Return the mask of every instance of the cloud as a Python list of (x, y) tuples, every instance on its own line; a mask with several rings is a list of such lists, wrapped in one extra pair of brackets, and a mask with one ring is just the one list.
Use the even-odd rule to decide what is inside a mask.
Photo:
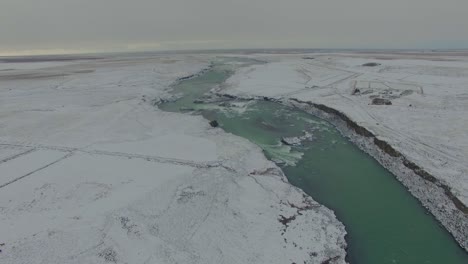
[(51, 50), (85, 50), (92, 51), (183, 49), (246, 48), (389, 48), (465, 48), (468, 41), (468, 17), (465, 12), (468, 8), (468, 1), (464, 0), (385, 0), (291, 0), (287, 1), (279, 0), (135, 0), (131, 1), (123, 0), (2, 0), (0, 6), (0, 53)]

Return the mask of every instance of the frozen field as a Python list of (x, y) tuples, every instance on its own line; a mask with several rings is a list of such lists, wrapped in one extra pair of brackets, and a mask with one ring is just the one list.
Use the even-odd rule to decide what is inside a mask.
[[(264, 157), (260, 149), (247, 141), (213, 128), (201, 117), (159, 111), (152, 104), (153, 98), (169, 96), (165, 89), (178, 78), (196, 73), (208, 66), (210, 57), (173, 55), (169, 57), (139, 58), (113, 58), (53, 63), (1, 63), (0, 81), (0, 263), (298, 263), (324, 263), (331, 259), (336, 263), (344, 263), (345, 249), (344, 228), (331, 211), (315, 202), (301, 191), (287, 183), (281, 171)], [(286, 218), (293, 219), (287, 224), (278, 221)]]

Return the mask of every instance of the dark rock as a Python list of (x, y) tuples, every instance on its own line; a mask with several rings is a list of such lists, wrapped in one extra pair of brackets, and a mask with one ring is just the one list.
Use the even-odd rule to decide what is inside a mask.
[(418, 175), (424, 179), (433, 183), (438, 183), (438, 181), (435, 177), (431, 175), (427, 172), (418, 166), (414, 163), (410, 161), (405, 158), (403, 161), (403, 163), (406, 167), (410, 169)]
[(374, 67), (382, 65), (380, 63), (370, 62), (368, 63), (366, 63), (361, 66), (370, 67)]
[(355, 88), (352, 93), (352, 95), (360, 94), (360, 89), (356, 88)]
[(410, 95), (415, 91), (411, 90), (405, 90), (399, 94), (401, 95), (399, 96), (406, 96)]
[(219, 123), (215, 120), (213, 120), (209, 122), (210, 126), (214, 127), (218, 127), (219, 125)]
[(392, 105), (392, 102), (390, 100), (382, 98), (374, 98), (371, 103), (374, 105)]
[(403, 164), (408, 168), (412, 170), (413, 172), (427, 181), (431, 182), (442, 188), (447, 196), (453, 203), (456, 208), (466, 214), (468, 214), (468, 208), (462, 201), (458, 199), (452, 191), (450, 187), (442, 183), (436, 178), (426, 171), (414, 163), (404, 158), (403, 160)]
[(374, 144), (378, 147), (383, 151), (389, 155), (393, 157), (400, 157), (401, 155), (401, 153), (400, 153), (396, 150), (389, 144), (385, 141), (381, 140), (376, 137), (374, 137)]
[(179, 81), (187, 80), (192, 78), (196, 76), (193, 74), (191, 75), (190, 75), (176, 79)]
[(281, 214), (279, 219), (278, 217), (278, 221), (284, 225), (286, 227), (288, 227), (289, 223), (296, 219), (296, 217), (298, 216), (294, 215), (290, 217), (286, 217), (282, 215)]

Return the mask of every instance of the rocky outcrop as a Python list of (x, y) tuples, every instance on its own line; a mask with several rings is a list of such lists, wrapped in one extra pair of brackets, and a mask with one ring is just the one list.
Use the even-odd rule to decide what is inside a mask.
[(210, 121), (209, 123), (211, 127), (218, 127), (219, 125), (219, 123), (215, 120)]
[(374, 67), (382, 65), (380, 63), (372, 62), (368, 62), (370, 63), (366, 63), (362, 64), (362, 66), (367, 67)]
[(379, 139), (376, 137), (374, 137), (374, 144), (378, 147), (383, 151), (389, 155), (393, 157), (400, 157), (401, 155), (399, 152), (394, 149), (391, 145), (384, 141)]
[[(373, 137), (373, 134), (365, 128), (357, 124), (350, 119), (344, 114), (334, 109), (321, 104), (316, 104), (308, 103), (308, 104), (313, 106), (318, 109), (324, 111), (325, 113), (332, 114), (340, 118), (341, 119), (351, 128), (359, 135), (366, 137)], [(306, 103), (308, 102), (303, 102), (299, 100), (295, 99), (290, 99), (291, 101), (295, 101), (301, 103)]]
[(389, 99), (379, 98), (373, 98), (371, 102), (371, 104), (376, 105), (392, 105), (392, 103)]

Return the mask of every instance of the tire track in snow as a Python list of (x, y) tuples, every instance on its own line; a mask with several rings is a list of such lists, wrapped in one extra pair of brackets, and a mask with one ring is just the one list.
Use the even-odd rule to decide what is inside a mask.
[(17, 154), (15, 154), (6, 158), (2, 160), (0, 160), (0, 164), (7, 162), (14, 159), (18, 158), (22, 156), (30, 153), (36, 150), (35, 148), (31, 148), (33, 149), (29, 149), (25, 151), (21, 152)]
[(202, 162), (196, 162), (198, 161), (180, 159), (149, 155), (121, 152), (115, 152), (100, 150), (88, 150), (79, 148), (65, 147), (56, 146), (36, 145), (8, 144), (10, 143), (0, 143), (0, 146), (20, 147), (24, 147), (31, 148), (34, 150), (51, 150), (65, 152), (79, 152), (92, 155), (98, 155), (119, 157), (132, 158), (143, 159), (143, 160), (161, 163), (168, 163), (178, 165), (188, 166), (198, 168), (203, 168), (224, 167), (221, 160)]
[(16, 178), (8, 182), (1, 185), (0, 184), (0, 189), (9, 185), (13, 183), (31, 175), (35, 173), (51, 166), (73, 155), (72, 151), (64, 156), (48, 164), (30, 172), (26, 174)]

